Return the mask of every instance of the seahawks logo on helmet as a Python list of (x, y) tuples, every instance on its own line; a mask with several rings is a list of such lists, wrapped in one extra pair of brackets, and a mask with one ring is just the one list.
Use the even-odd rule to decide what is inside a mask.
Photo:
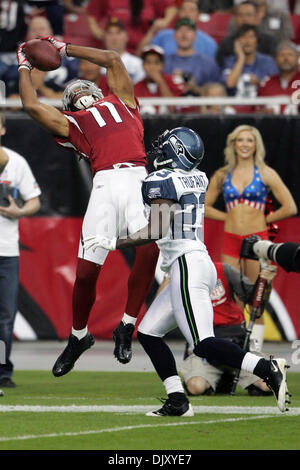
[(199, 135), (191, 129), (184, 127), (179, 127), (170, 131), (168, 130), (158, 137), (156, 141), (153, 144), (153, 148), (152, 155), (156, 156), (153, 163), (155, 170), (163, 167), (167, 167), (175, 169), (180, 169), (186, 171), (190, 171), (197, 166), (201, 162), (204, 155), (204, 145)]
[[(172, 136), (168, 139), (171, 145), (175, 152), (177, 157), (185, 157), (185, 152), (186, 150), (190, 157), (190, 158), (194, 158), (192, 156), (184, 146), (183, 142), (176, 136), (174, 135), (170, 135)], [(176, 166), (175, 162), (172, 166)]]

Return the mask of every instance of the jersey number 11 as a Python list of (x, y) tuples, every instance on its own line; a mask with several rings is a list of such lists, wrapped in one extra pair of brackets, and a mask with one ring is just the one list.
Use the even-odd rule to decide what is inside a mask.
[[(102, 103), (97, 105), (98, 106), (105, 106), (109, 111), (116, 123), (121, 123), (122, 119), (118, 112), (116, 108), (112, 103), (106, 101)], [(103, 127), (107, 125), (106, 121), (105, 121), (99, 111), (96, 107), (92, 107), (92, 108), (86, 110), (88, 111), (92, 114), (97, 123), (100, 127)]]

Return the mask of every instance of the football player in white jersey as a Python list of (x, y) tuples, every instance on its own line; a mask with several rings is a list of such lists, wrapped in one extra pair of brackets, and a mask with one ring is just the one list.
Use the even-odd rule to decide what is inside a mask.
[(170, 273), (170, 292), (172, 311), (160, 307), (159, 296), (155, 299), (140, 324), (138, 330), (138, 338), (153, 364), (165, 387), (168, 397), (160, 409), (146, 413), (150, 416), (193, 416), (193, 409), (186, 396), (177, 369), (173, 354), (163, 339), (166, 333), (178, 326), (184, 336), (197, 356), (252, 373), (264, 379), (275, 395), (279, 409), (286, 412), (289, 396), (286, 381), (287, 360), (279, 358), (267, 360), (249, 352), (245, 352), (236, 344), (221, 338), (215, 338), (213, 328), (213, 309), (210, 296), (216, 282), (216, 270), (203, 242), (203, 229), (205, 194), (208, 183), (205, 173), (197, 169), (204, 156), (204, 145), (199, 135), (189, 128), (181, 127), (169, 131), (165, 131), (154, 144), (155, 159), (154, 164), (156, 171), (147, 176), (143, 183), (142, 191), (145, 204), (150, 207), (148, 225), (128, 238), (110, 239), (97, 235), (84, 240), (85, 248), (95, 250), (101, 247), (111, 250), (144, 244), (156, 240), (163, 257), (162, 268)]

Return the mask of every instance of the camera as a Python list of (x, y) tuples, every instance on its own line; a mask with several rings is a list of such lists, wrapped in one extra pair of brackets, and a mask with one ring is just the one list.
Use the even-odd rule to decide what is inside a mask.
[(300, 273), (300, 244), (290, 242), (280, 243), (274, 243), (267, 240), (262, 240), (258, 235), (252, 235), (250, 237), (243, 239), (240, 253), (240, 257), (249, 259), (265, 261), (269, 260), (274, 262), (283, 268), (287, 272), (293, 272)]

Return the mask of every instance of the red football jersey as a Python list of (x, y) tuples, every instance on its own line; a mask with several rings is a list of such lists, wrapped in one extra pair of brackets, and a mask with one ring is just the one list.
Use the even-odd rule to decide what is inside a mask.
[(142, 119), (140, 115), (138, 102), (136, 99), (137, 107), (132, 109), (116, 96), (112, 94), (98, 101), (91, 107), (85, 110), (74, 112), (62, 112), (69, 121), (69, 135), (67, 138), (54, 136), (55, 141), (60, 145), (76, 152), (81, 156), (89, 159), (93, 174), (98, 171), (111, 168), (115, 164), (125, 162), (129, 162), (145, 166), (147, 162), (144, 144), (144, 132)]

